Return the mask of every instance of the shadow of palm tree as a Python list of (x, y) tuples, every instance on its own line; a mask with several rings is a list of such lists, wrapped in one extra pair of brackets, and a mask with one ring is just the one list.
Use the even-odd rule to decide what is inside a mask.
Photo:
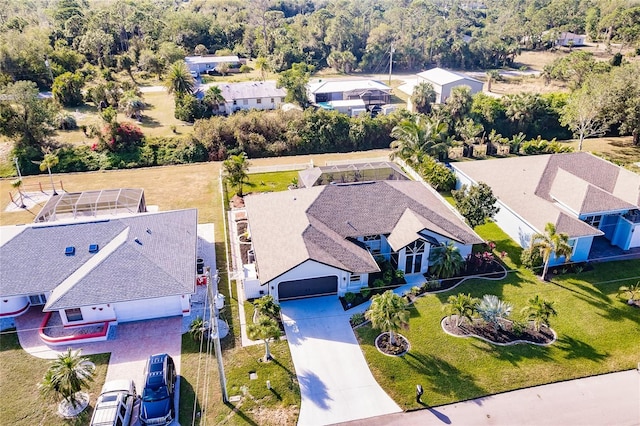
[(549, 347), (529, 344), (523, 344), (504, 346), (494, 345), (482, 342), (474, 342), (473, 346), (479, 350), (490, 354), (497, 359), (509, 362), (516, 367), (520, 362), (529, 360), (534, 358), (549, 361), (553, 359), (549, 356)]
[(427, 377), (431, 391), (438, 394), (459, 399), (466, 399), (472, 396), (483, 395), (487, 393), (485, 390), (477, 385), (473, 376), (461, 371), (450, 363), (436, 356), (423, 354), (410, 351), (401, 358), (412, 368), (420, 374)]
[(299, 376), (299, 384), (302, 395), (306, 395), (311, 401), (313, 403), (320, 408), (325, 409), (329, 408), (327, 401), (332, 400), (328, 394), (326, 386), (322, 380), (314, 373), (306, 371)]
[(564, 358), (569, 359), (587, 359), (595, 362), (599, 362), (607, 358), (610, 354), (606, 353), (602, 353), (592, 346), (585, 342), (568, 336), (564, 336), (557, 340), (556, 344), (558, 348), (565, 352)]
[(224, 404), (228, 406), (228, 408), (232, 410), (234, 414), (238, 416), (242, 419), (244, 423), (253, 426), (258, 426), (258, 424), (247, 416), (240, 408), (239, 405), (235, 405), (232, 403), (228, 402)]

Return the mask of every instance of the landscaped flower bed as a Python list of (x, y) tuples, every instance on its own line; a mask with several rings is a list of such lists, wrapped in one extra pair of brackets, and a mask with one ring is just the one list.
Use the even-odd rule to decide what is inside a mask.
[(450, 318), (446, 316), (442, 321), (442, 328), (449, 334), (460, 337), (477, 337), (495, 344), (503, 345), (507, 345), (519, 343), (528, 343), (540, 345), (547, 345), (555, 342), (556, 336), (553, 330), (545, 326), (540, 327), (540, 330), (535, 330), (531, 324), (521, 327), (518, 324), (508, 320), (499, 320), (500, 326), (496, 328), (480, 319), (474, 319), (471, 323), (464, 321), (460, 325), (456, 325), (456, 317), (455, 315)]

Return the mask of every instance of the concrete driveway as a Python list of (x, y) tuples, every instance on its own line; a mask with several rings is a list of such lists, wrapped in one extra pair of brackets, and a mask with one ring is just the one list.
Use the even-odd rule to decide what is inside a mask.
[(344, 312), (336, 296), (319, 297), (281, 303), (283, 320), (290, 349), (301, 391), (301, 405), (298, 425), (323, 425), (399, 412), (400, 408), (382, 389), (372, 376), (349, 322), (350, 313)]

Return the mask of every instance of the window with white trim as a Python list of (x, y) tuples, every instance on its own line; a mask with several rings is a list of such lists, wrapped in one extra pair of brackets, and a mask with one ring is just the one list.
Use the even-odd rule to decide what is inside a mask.
[(584, 221), (595, 228), (599, 229), (600, 224), (602, 219), (602, 215), (592, 215), (594, 216), (589, 216), (585, 217)]
[(257, 98), (256, 101), (257, 104), (261, 104), (262, 103), (262, 99), (261, 98)]
[(74, 308), (70, 309), (65, 309), (65, 314), (67, 318), (67, 321), (71, 322), (82, 321), (83, 319), (82, 313), (80, 308)]

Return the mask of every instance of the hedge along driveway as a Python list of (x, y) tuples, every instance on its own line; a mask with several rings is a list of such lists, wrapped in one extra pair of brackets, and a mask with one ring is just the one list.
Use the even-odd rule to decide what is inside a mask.
[[(529, 271), (519, 270), (510, 273), (505, 280), (497, 282), (475, 279), (465, 283), (451, 291), (418, 299), (411, 309), (410, 329), (402, 333), (411, 341), (412, 349), (402, 358), (391, 358), (381, 355), (372, 344), (378, 333), (369, 327), (361, 327), (357, 333), (373, 374), (381, 385), (403, 409), (423, 408), (415, 402), (414, 386), (421, 383), (425, 392), (422, 400), (431, 406), (440, 405), (482, 396), (541, 384), (634, 368), (637, 364), (640, 344), (640, 310), (629, 307), (616, 295), (619, 285), (634, 283), (640, 279), (640, 260), (595, 265), (595, 270), (581, 274), (555, 277), (552, 283), (543, 283)], [(487, 294), (494, 294), (514, 305), (512, 319), (523, 319), (520, 311), (535, 294), (554, 302), (559, 315), (551, 319), (551, 325), (558, 334), (558, 341), (549, 347), (527, 345), (495, 346), (477, 339), (460, 339), (446, 334), (441, 327), (442, 307), (450, 294), (471, 293), (475, 298)]]

